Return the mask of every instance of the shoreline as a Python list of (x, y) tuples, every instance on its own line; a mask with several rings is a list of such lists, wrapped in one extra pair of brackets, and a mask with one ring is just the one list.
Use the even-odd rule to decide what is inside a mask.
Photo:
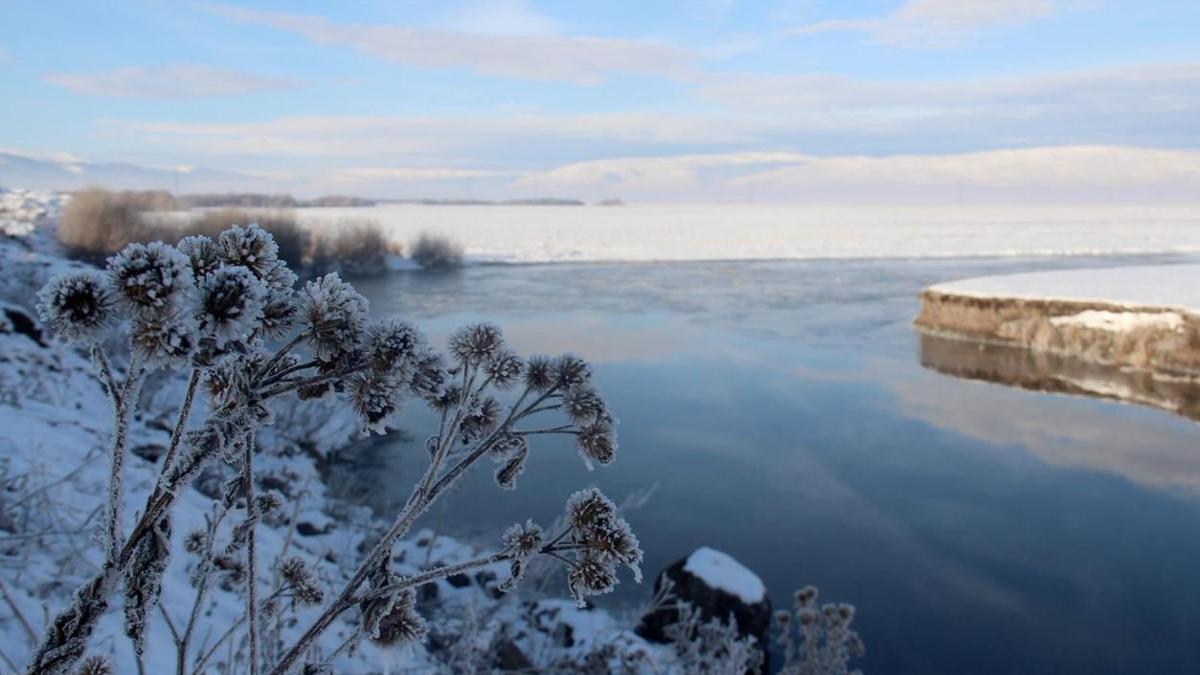
[(1095, 270), (1077, 270), (977, 278), (931, 286), (920, 292), (920, 309), (913, 323), (922, 334), (956, 338), (987, 345), (1016, 347), (1116, 368), (1148, 372), (1160, 379), (1200, 380), (1200, 316), (1189, 279), (1200, 273), (1200, 265), (1163, 265)]

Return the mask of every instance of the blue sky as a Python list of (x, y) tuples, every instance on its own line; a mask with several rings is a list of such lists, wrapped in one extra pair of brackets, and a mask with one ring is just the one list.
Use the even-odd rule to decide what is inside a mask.
[(595, 3), (482, 0), (463, 3), (338, 2), (183, 3), (166, 1), (11, 3), (0, 4), (0, 148), (13, 152), (160, 167), (201, 166), (244, 174), (248, 185), (377, 195), (487, 196), (553, 194), (594, 198), (616, 193), (651, 199), (733, 198), (750, 190), (773, 198), (877, 189), (883, 196), (926, 184), (966, 183), (1013, 196), (1028, 190), (1031, 176), (1062, 182), (1064, 193), (1082, 198), (1136, 178), (1154, 194), (1195, 193), (1200, 172), (1200, 2), (1189, 0), (899, 0), (744, 2), (736, 0)]

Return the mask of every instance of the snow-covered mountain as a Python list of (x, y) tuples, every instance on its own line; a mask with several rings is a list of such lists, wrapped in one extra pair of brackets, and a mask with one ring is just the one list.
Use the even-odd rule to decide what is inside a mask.
[(39, 156), (0, 149), (0, 185), (47, 190), (72, 190), (94, 185), (115, 189), (163, 189), (179, 192), (203, 192), (207, 191), (248, 190), (266, 186), (263, 178), (234, 172), (192, 167), (156, 168), (123, 163), (91, 162), (67, 155), (51, 155)]

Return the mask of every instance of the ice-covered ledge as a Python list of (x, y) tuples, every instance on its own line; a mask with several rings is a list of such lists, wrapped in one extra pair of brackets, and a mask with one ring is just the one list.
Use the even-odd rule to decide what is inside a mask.
[(995, 344), (1012, 345), (1124, 368), (1144, 369), (1163, 376), (1200, 378), (1200, 265), (1189, 264), (1058, 271), (976, 278), (935, 285), (922, 291), (920, 312), (913, 323), (923, 331)]

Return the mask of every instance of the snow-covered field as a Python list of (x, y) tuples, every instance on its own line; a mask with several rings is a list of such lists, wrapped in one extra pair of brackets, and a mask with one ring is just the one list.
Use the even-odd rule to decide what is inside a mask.
[[(1200, 264), (1158, 265), (1080, 270), (1063, 270), (983, 277), (943, 283), (930, 287), (931, 291), (980, 297), (1070, 300), (1082, 302), (1101, 302), (1118, 305), (1175, 308), (1200, 313)], [(1098, 312), (1091, 312), (1089, 316), (1097, 322), (1107, 320)]]
[(1200, 208), (1175, 206), (1121, 207), (835, 207), (689, 204), (685, 205), (633, 205), (617, 207), (388, 205), (370, 208), (300, 209), (301, 220), (316, 225), (357, 218), (379, 221), (393, 240), (405, 245), (423, 231), (448, 236), (464, 244), (469, 259), (496, 262), (660, 261), (839, 258), (1076, 255), (1091, 254), (1200, 253)]

